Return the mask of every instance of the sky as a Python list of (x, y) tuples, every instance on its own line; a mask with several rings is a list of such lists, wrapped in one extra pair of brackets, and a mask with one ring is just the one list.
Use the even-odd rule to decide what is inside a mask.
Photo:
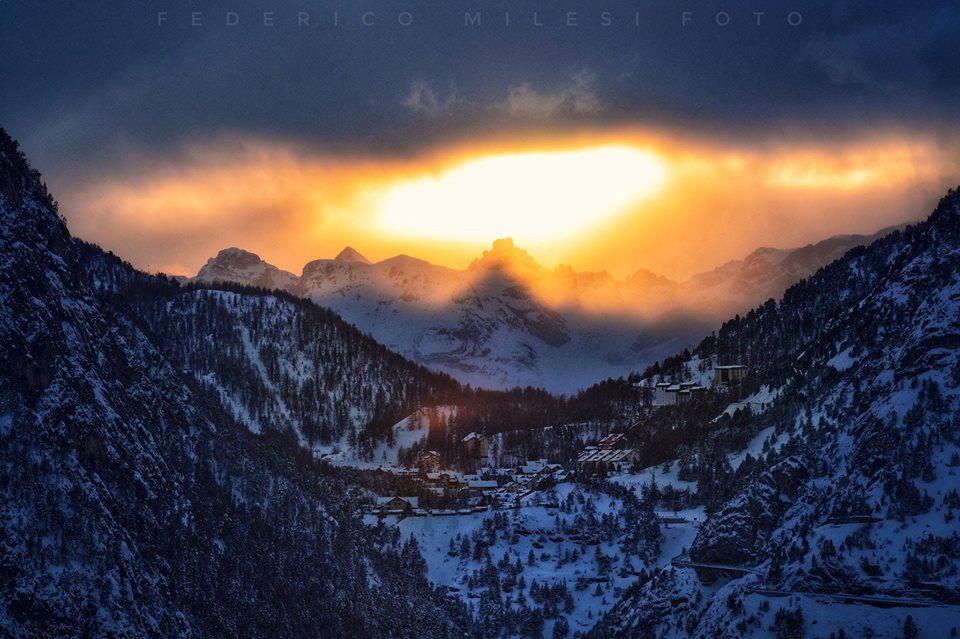
[(0, 0), (0, 125), (17, 138), (47, 180), (74, 232), (148, 269), (191, 274), (221, 247), (240, 245), (295, 273), (310, 259), (332, 256), (348, 243), (375, 260), (404, 252), (462, 269), (498, 236), (512, 236), (543, 263), (627, 275), (641, 267), (680, 279), (765, 246), (795, 247), (836, 233), (867, 232), (926, 215), (946, 188), (959, 182), (960, 148), (960, 4), (943, 2), (785, 0), (777, 3), (736, 0), (649, 0), (557, 3), (544, 0), (271, 0), (152, 0), (95, 2)]

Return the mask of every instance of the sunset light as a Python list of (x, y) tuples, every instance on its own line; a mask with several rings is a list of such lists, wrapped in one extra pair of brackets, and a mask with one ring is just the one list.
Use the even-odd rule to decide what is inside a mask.
[(225, 244), (253, 249), (291, 272), (299, 272), (305, 263), (353, 245), (374, 261), (405, 253), (451, 267), (464, 267), (496, 238), (511, 237), (550, 269), (560, 264), (626, 276), (643, 268), (681, 278), (745, 255), (758, 246), (798, 246), (834, 234), (868, 231), (901, 222), (918, 183), (937, 189), (950, 182), (943, 170), (955, 153), (949, 144), (891, 134), (833, 144), (723, 146), (707, 141), (628, 130), (602, 136), (586, 132), (560, 140), (493, 140), (457, 143), (418, 154), (381, 159), (313, 153), (255, 138), (191, 145), (179, 159), (150, 169), (135, 166), (65, 190), (72, 203), (67, 215), (76, 228), (108, 246), (133, 245), (140, 266), (172, 273), (193, 273)]
[(583, 150), (521, 153), (491, 156), (470, 160), (435, 175), (427, 175), (387, 187), (374, 196), (377, 208), (377, 223), (384, 230), (398, 234), (445, 239), (487, 239), (501, 235), (511, 235), (521, 241), (540, 241), (562, 238), (613, 216), (655, 194), (663, 187), (668, 175), (666, 164), (653, 153), (627, 146), (607, 146)]
[(960, 145), (960, 3), (829, 0), (782, 3), (472, 1), (244, 2), (18, 2), (0, 4), (0, 200), (0, 514), (0, 637), (280, 637), (286, 639), (554, 639), (668, 637), (940, 639), (960, 634)]

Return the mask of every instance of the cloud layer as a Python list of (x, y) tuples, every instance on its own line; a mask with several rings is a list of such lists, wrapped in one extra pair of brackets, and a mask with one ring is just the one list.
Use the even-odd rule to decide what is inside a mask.
[[(497, 0), (457, 3), (410, 0), (401, 6), (382, 0), (346, 4), (321, 0), (266, 8), (256, 0), (213, 0), (200, 6), (190, 0), (89, 3), (52, 0), (41, 9), (29, 2), (0, 2), (0, 85), (11, 98), (0, 102), (0, 119), (43, 163), (60, 165), (65, 172), (94, 162), (106, 168), (124, 162), (131, 149), (151, 153), (237, 132), (312, 145), (316, 148), (397, 153), (454, 141), (458, 137), (502, 133), (529, 119), (558, 131), (589, 121), (597, 125), (668, 127), (745, 137), (780, 131), (834, 133), (894, 125), (929, 132), (955, 128), (960, 108), (960, 51), (954, 36), (960, 29), (960, 6), (928, 0), (909, 4), (893, 0), (799, 0), (766, 9), (758, 27), (754, 8), (735, 3), (680, 8), (673, 0), (582, 2), (561, 8), (541, 0)], [(482, 24), (465, 23), (465, 14), (482, 12)], [(790, 11), (804, 16), (799, 27), (787, 23)], [(227, 12), (240, 16), (238, 26), (227, 26)], [(717, 26), (718, 10), (729, 18), (728, 26)], [(413, 17), (411, 24), (401, 25), (401, 12)], [(263, 26), (265, 10), (273, 26)], [(197, 12), (202, 26), (191, 26)]]
[[(867, 233), (925, 215), (956, 176), (944, 168), (960, 164), (957, 139), (924, 139), (894, 134), (826, 145), (739, 144), (624, 130), (615, 133), (587, 132), (549, 141), (531, 140), (520, 146), (511, 135), (499, 140), (485, 140), (392, 159), (330, 155), (267, 140), (227, 141), (194, 147), (172, 159), (144, 162), (95, 181), (80, 181), (58, 194), (74, 232), (121, 254), (141, 267), (190, 274), (222, 247), (241, 246), (294, 273), (308, 260), (333, 255), (348, 244), (375, 260), (403, 253), (462, 268), (497, 236), (516, 234), (544, 265), (571, 264), (578, 270), (608, 270), (622, 276), (643, 267), (678, 279), (740, 257), (760, 246), (794, 247), (841, 233)], [(655, 159), (663, 171), (655, 190), (635, 199), (627, 190), (622, 201), (612, 190), (650, 177), (646, 168), (633, 178), (628, 166), (592, 167), (617, 174), (612, 182), (585, 170), (581, 177), (566, 158), (607, 158), (609, 149), (634, 149)], [(597, 203), (608, 200), (617, 203), (617, 211), (597, 211), (597, 220), (561, 219), (569, 202)], [(397, 211), (422, 221), (433, 216), (444, 239), (430, 239), (430, 228), (412, 233)], [(527, 159), (546, 149), (556, 150), (557, 175), (522, 172), (550, 166), (547, 161), (531, 166)], [(507, 196), (482, 181), (484, 177), (511, 185)], [(485, 204), (498, 209), (482, 219)], [(493, 231), (488, 226), (494, 217), (503, 223)], [(533, 221), (550, 227), (539, 234)], [(568, 214), (582, 217), (582, 205)]]

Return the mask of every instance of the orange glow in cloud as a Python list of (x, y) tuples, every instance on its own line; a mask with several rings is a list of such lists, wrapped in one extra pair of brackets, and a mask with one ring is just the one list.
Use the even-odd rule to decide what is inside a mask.
[(824, 189), (842, 192), (868, 188), (888, 188), (921, 179), (937, 170), (934, 156), (921, 147), (892, 141), (885, 143), (876, 143), (851, 149), (841, 149), (828, 155), (816, 150), (785, 152), (774, 161), (768, 172), (768, 180), (770, 184), (808, 189)]
[(665, 162), (651, 152), (628, 146), (603, 146), (594, 148), (563, 151), (525, 152), (485, 156), (458, 164), (437, 175), (428, 175), (387, 185), (373, 196), (377, 227), (402, 235), (449, 240), (479, 239), (486, 242), (491, 238), (510, 236), (521, 243), (566, 239), (617, 213), (650, 197), (663, 187), (667, 174)]
[(546, 267), (569, 263), (577, 270), (608, 270), (621, 278), (643, 268), (679, 279), (742, 257), (759, 246), (795, 247), (839, 233), (866, 232), (923, 216), (956, 176), (957, 158), (949, 144), (895, 135), (843, 144), (724, 145), (634, 131), (581, 134), (554, 139), (496, 140), (438, 149), (418, 156), (393, 158), (339, 157), (263, 141), (202, 145), (157, 168), (133, 167), (129, 173), (102, 177), (62, 191), (61, 202), (74, 232), (122, 255), (139, 267), (191, 275), (222, 247), (237, 246), (256, 252), (268, 261), (297, 274), (308, 260), (334, 255), (347, 244), (376, 261), (401, 252), (462, 269), (497, 237), (511, 236)]

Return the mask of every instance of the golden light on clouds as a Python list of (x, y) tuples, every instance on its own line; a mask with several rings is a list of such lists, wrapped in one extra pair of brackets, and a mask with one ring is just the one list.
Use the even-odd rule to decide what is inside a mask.
[(663, 188), (668, 172), (665, 162), (651, 152), (628, 146), (605, 146), (567, 151), (526, 152), (487, 156), (468, 160), (434, 175), (430, 174), (388, 185), (372, 196), (376, 212), (375, 223), (381, 230), (402, 235), (449, 240), (478, 239), (484, 243), (495, 237), (511, 236), (520, 243), (561, 240), (603, 222), (650, 197)]
[(853, 191), (865, 188), (890, 188), (921, 178), (937, 170), (934, 157), (921, 146), (896, 140), (888, 140), (850, 149), (839, 149), (828, 154), (816, 149), (786, 151), (773, 161), (768, 173), (770, 182), (775, 185), (808, 189), (827, 189), (839, 191)]
[(840, 233), (867, 233), (926, 214), (945, 189), (956, 182), (957, 148), (948, 141), (894, 135), (841, 143), (785, 142), (735, 145), (661, 134), (610, 131), (547, 139), (509, 139), (460, 144), (407, 157), (345, 157), (259, 140), (200, 145), (181, 156), (66, 185), (54, 185), (74, 232), (128, 258), (139, 267), (193, 275), (206, 259), (228, 245), (245, 248), (296, 274), (308, 260), (332, 256), (349, 244), (375, 261), (403, 253), (462, 269), (497, 237), (511, 236), (547, 268), (566, 263), (581, 271), (607, 270), (622, 278), (642, 267), (678, 279), (744, 256), (759, 246), (795, 247)]

